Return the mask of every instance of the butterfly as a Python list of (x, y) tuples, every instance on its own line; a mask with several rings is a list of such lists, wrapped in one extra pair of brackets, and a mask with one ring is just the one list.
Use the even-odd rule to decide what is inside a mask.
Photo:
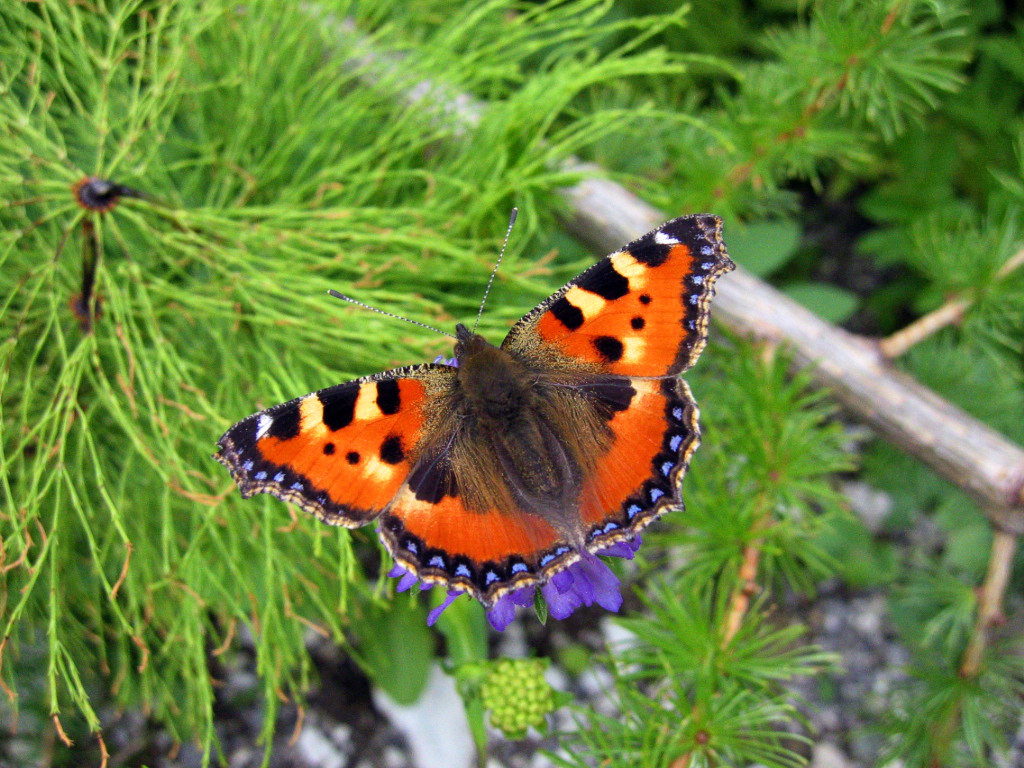
[(425, 364), (390, 370), (317, 391), (246, 417), (221, 436), (215, 458), (229, 470), (244, 498), (264, 492), (296, 504), (325, 523), (353, 528), (376, 522), (382, 542), (404, 572), (429, 584), (447, 585), (450, 595), (467, 592), (491, 609), (504, 597), (550, 582), (582, 559), (634, 540), (640, 531), (668, 510), (682, 509), (681, 480), (700, 438), (697, 405), (681, 374), (693, 365), (706, 343), (710, 302), (717, 278), (734, 267), (724, 247), (719, 217), (703, 214), (675, 218), (593, 265), (520, 319), (498, 347), (461, 324), (456, 326), (455, 364)]

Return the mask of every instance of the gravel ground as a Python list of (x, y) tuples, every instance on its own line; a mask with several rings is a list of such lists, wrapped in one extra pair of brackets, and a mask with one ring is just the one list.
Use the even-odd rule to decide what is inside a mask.
[[(333, 646), (314, 636), (309, 647), (320, 674), (320, 683), (311, 693), (296, 736), (297, 708), (284, 706), (278, 717), (272, 767), (283, 768), (474, 768), (473, 749), (461, 704), (450, 677), (436, 669), (419, 704), (403, 708), (374, 691), (359, 669)], [(813, 768), (847, 768), (872, 765), (881, 740), (865, 726), (890, 705), (892, 692), (902, 680), (907, 654), (886, 622), (885, 598), (879, 593), (849, 593), (838, 583), (826, 585), (816, 601), (794, 605), (811, 629), (808, 641), (842, 656), (844, 670), (826, 679), (805, 680), (793, 690), (809, 704), (803, 709), (818, 732), (811, 755)], [(252, 653), (237, 654), (235, 667), (224, 670), (226, 684), (219, 693), (218, 728), (229, 768), (258, 768), (264, 755), (256, 743), (261, 724), (260, 691)], [(149, 732), (144, 719), (124, 716), (104, 730), (112, 756), (111, 766), (147, 764), (151, 768), (199, 768), (202, 758), (192, 745), (183, 745), (173, 759), (167, 757), (173, 744), (165, 734)], [(555, 736), (510, 742), (495, 735), (487, 768), (547, 768), (553, 764), (541, 751), (559, 748)], [(553, 666), (548, 678), (558, 689), (571, 691), (576, 699), (608, 712), (613, 708), (604, 693), (611, 683), (600, 668), (574, 680)], [(595, 612), (596, 626), (581, 634), (595, 645), (622, 642), (622, 631)], [(523, 619), (500, 640), (499, 653), (524, 656), (529, 640), (523, 628)], [(566, 628), (554, 622), (544, 642), (554, 647), (570, 640)], [(571, 718), (563, 712), (556, 713), (555, 728), (572, 728)]]

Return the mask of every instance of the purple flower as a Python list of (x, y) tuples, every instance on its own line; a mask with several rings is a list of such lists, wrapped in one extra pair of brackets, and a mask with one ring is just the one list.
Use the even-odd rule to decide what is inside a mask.
[[(397, 592), (404, 592), (408, 590), (418, 581), (418, 577), (413, 573), (408, 571), (403, 567), (396, 563), (389, 572), (387, 576), (400, 579), (396, 589)], [(425, 582), (420, 585), (420, 590), (425, 590), (430, 588), (432, 584)]]
[(435, 364), (439, 364), (446, 365), (452, 367), (458, 367), (458, 362), (457, 358), (446, 358), (442, 355), (438, 355), (433, 362)]
[(534, 584), (502, 595), (487, 612), (488, 621), (495, 630), (502, 631), (514, 620), (516, 605), (527, 607), (533, 604), (536, 590)]
[[(565, 619), (581, 606), (599, 605), (609, 611), (617, 612), (623, 603), (619, 580), (607, 565), (592, 553), (584, 551), (578, 561), (552, 576), (541, 588), (541, 594), (546, 602), (551, 616), (559, 620)], [(528, 607), (534, 603), (536, 586), (532, 585), (502, 594), (487, 611), (488, 621), (495, 630), (502, 631), (514, 620), (516, 606)], [(641, 538), (637, 536), (632, 539), (615, 543), (604, 549), (598, 554), (632, 559), (641, 543)], [(396, 563), (388, 575), (399, 579), (397, 591), (408, 591), (418, 580), (415, 574)], [(429, 613), (427, 623), (431, 627), (451, 603), (465, 592), (459, 589), (449, 589), (444, 601)], [(429, 589), (434, 584), (422, 583), (420, 589)]]
[(445, 599), (440, 605), (430, 611), (427, 618), (427, 626), (433, 626), (444, 611), (455, 599), (464, 593), (460, 590), (449, 590)]
[(598, 553), (603, 556), (612, 556), (632, 560), (635, 553), (643, 543), (640, 535), (636, 535), (633, 539), (618, 542), (611, 545)]
[(619, 591), (619, 580), (606, 564), (592, 554), (584, 552), (581, 559), (565, 570), (558, 573), (541, 589), (553, 617), (560, 620), (569, 617), (579, 606), (589, 606), (595, 603), (613, 612), (617, 612), (622, 605), (622, 597)]

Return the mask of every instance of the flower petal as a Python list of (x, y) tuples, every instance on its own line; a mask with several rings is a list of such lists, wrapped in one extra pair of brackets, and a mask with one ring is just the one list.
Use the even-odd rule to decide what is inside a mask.
[(542, 595), (547, 603), (550, 615), (558, 620), (565, 619), (575, 611), (582, 603), (575, 590), (569, 589), (560, 593), (555, 584), (554, 578), (542, 587)]
[(631, 560), (642, 543), (640, 536), (633, 537), (633, 539), (617, 542), (602, 550), (598, 554), (602, 556), (613, 556)]
[(596, 601), (601, 607), (616, 613), (622, 605), (623, 599), (619, 590), (620, 581), (605, 563), (592, 554), (585, 553), (576, 565), (579, 569), (577, 575), (577, 582), (585, 580), (590, 587), (592, 599), (585, 604), (589, 605)]
[(508, 593), (499, 598), (487, 612), (488, 621), (495, 630), (502, 631), (514, 620), (516, 605), (527, 607), (533, 604), (535, 591), (535, 587), (531, 585)]
[(535, 586), (533, 585), (527, 587), (521, 588), (511, 593), (510, 596), (515, 604), (524, 607), (528, 607), (533, 605), (535, 597)]
[(550, 581), (559, 594), (565, 593), (572, 588), (574, 580), (573, 575), (570, 569), (566, 569), (554, 575)]
[(492, 607), (486, 612), (487, 618), (492, 627), (497, 631), (502, 631), (513, 621), (515, 614), (515, 605), (509, 593), (499, 598)]
[[(389, 577), (398, 578), (400, 579), (396, 587), (396, 592), (404, 592), (408, 590), (418, 581), (418, 577), (413, 573), (407, 570), (397, 563), (388, 574)], [(428, 585), (421, 585), (421, 589), (428, 587)]]
[(429, 612), (427, 619), (427, 626), (433, 626), (444, 611), (458, 597), (465, 593), (458, 590), (449, 590), (443, 603)]

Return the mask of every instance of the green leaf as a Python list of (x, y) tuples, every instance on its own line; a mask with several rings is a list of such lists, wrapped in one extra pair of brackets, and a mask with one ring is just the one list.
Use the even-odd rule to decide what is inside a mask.
[(434, 655), (434, 636), (426, 626), (424, 610), (420, 605), (398, 598), (385, 610), (371, 610), (361, 622), (359, 632), (361, 656), (365, 670), (374, 682), (399, 704), (408, 705), (417, 701), (425, 688)]
[[(451, 663), (457, 667), (470, 663), (487, 659), (488, 626), (481, 606), (476, 600), (459, 598), (446, 609), (435, 626), (447, 639), (448, 657)], [(442, 590), (437, 590), (439, 594), (443, 594)]]
[(850, 317), (859, 305), (859, 298), (853, 293), (832, 285), (821, 283), (795, 283), (783, 287), (784, 293), (810, 310), (823, 319), (833, 323), (838, 323)]
[(787, 220), (766, 220), (752, 223), (744, 227), (733, 227), (726, 233), (729, 253), (736, 262), (756, 275), (763, 277), (771, 274), (793, 257), (800, 242), (801, 232), (800, 226), (795, 222)]

